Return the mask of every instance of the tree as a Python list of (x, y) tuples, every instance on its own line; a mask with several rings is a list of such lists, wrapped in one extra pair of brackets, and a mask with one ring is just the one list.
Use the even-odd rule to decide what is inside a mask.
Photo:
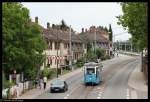
[(87, 52), (89, 52), (91, 50), (92, 46), (92, 45), (88, 39), (87, 42)]
[(107, 33), (108, 31), (107, 27), (106, 26), (105, 28), (104, 28)]
[(121, 3), (123, 13), (124, 14), (117, 17), (118, 19), (118, 24), (123, 26), (124, 28), (128, 30), (128, 31), (132, 36), (132, 40), (134, 44), (142, 50), (145, 46), (147, 49), (148, 41), (148, 37), (147, 39), (148, 35), (148, 7), (147, 3), (143, 2), (138, 3), (140, 2), (133, 3), (129, 2), (130, 3)]
[(109, 33), (109, 40), (112, 41), (113, 36), (112, 27), (111, 29), (111, 24), (109, 24), (109, 31), (108, 29)]
[(62, 30), (66, 30), (70, 28), (68, 26), (63, 19), (61, 20), (60, 29)]
[(86, 59), (89, 61), (96, 61), (96, 56), (95, 52), (91, 49), (87, 52), (86, 57)]
[(98, 59), (103, 58), (105, 55), (105, 50), (100, 48), (97, 48), (96, 51), (96, 55)]
[(3, 10), (2, 19), (2, 31), (3, 37), (2, 41), (3, 45), (3, 53), (2, 57), (3, 61), (3, 68), (5, 72), (7, 75), (13, 71), (14, 70), (16, 70), (18, 72), (24, 72), (24, 74), (30, 78), (35, 78), (36, 75), (38, 70), (38, 67), (43, 63), (44, 59), (43, 51), (47, 46), (42, 36), (41, 29), (39, 25), (34, 23), (31, 23), (29, 14), (29, 10), (27, 8), (23, 7), (21, 3), (3, 3), (2, 6), (2, 12)]

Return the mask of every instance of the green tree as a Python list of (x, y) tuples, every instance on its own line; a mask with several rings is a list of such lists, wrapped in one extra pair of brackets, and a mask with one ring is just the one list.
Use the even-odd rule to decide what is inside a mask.
[(69, 28), (67, 25), (64, 20), (61, 20), (60, 28), (63, 30), (65, 30)]
[(109, 33), (109, 40), (112, 41), (113, 36), (112, 27), (111, 29), (111, 24), (109, 24), (109, 31), (108, 29)]
[(86, 57), (86, 59), (89, 61), (96, 61), (96, 56), (95, 52), (91, 49), (87, 52)]
[(103, 58), (105, 55), (105, 50), (100, 48), (97, 48), (96, 51), (96, 55), (98, 59)]
[(145, 46), (147, 49), (148, 39), (148, 11), (148, 7), (147, 3), (143, 2), (135, 2), (137, 3), (133, 2), (134, 3), (129, 2), (127, 3), (121, 3), (123, 13), (124, 14), (117, 17), (118, 19), (118, 24), (123, 26), (124, 28), (128, 30), (128, 31), (132, 36), (132, 40), (134, 44), (135, 45), (141, 49), (142, 50)]
[(105, 28), (104, 28), (107, 33), (108, 31), (107, 27), (106, 26)]
[(29, 14), (29, 10), (26, 8), (20, 3), (2, 3), (2, 27), (2, 31), (3, 37), (2, 41), (3, 45), (3, 53), (2, 57), (3, 61), (3, 68), (5, 72), (7, 75), (14, 70), (17, 70), (17, 72), (21, 72), (23, 71), (25, 75), (32, 79), (33, 77), (34, 79), (36, 75), (38, 70), (38, 67), (43, 63), (44, 59), (43, 50), (47, 47), (45, 42), (42, 36), (41, 29), (39, 25), (31, 22)]

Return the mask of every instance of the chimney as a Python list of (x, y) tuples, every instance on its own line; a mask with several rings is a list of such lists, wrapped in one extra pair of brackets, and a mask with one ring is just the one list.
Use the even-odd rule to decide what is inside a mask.
[(52, 28), (55, 29), (55, 24), (52, 24)]
[(84, 33), (84, 28), (82, 28), (82, 33)]
[(38, 23), (38, 17), (35, 17), (35, 23), (39, 24)]
[(48, 21), (47, 23), (47, 29), (51, 28), (50, 27), (50, 23)]
[(87, 32), (87, 29), (85, 29), (85, 32)]

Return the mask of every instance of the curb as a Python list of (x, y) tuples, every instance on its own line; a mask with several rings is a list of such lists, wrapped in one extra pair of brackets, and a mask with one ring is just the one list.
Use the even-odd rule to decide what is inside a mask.
[(128, 80), (128, 84), (131, 88), (141, 91), (147, 92), (148, 90), (148, 86), (147, 88), (145, 77), (144, 79), (144, 74), (140, 71), (140, 67), (141, 63), (138, 63), (138, 65), (136, 67), (131, 73)]
[[(33, 99), (44, 93), (49, 90), (49, 86), (51, 81), (57, 79), (57, 78), (52, 78), (54, 79), (48, 80), (47, 85), (45, 91), (44, 89), (40, 90), (42, 89), (38, 90), (35, 91), (38, 91), (38, 92), (39, 93), (34, 96), (27, 97), (29, 96), (25, 97), (22, 95), (24, 95), (28, 93), (28, 92), (33, 90), (37, 88), (35, 88), (33, 89), (28, 91), (27, 93), (21, 95), (20, 97), (14, 98), (13, 99)], [(63, 79), (64, 80), (73, 75), (76, 73), (78, 73), (81, 69), (82, 71), (82, 68), (78, 68), (80, 69), (77, 69), (68, 73), (62, 75), (58, 77), (59, 79)], [(72, 73), (73, 73), (73, 74), (72, 75)], [(36, 93), (37, 92), (35, 92), (35, 93)], [(21, 98), (21, 97), (22, 97), (23, 98)]]

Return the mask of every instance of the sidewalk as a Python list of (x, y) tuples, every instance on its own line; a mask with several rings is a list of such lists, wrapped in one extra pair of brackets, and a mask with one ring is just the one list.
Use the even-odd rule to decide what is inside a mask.
[(144, 77), (144, 74), (145, 73), (141, 72), (141, 63), (142, 62), (138, 63), (137, 67), (135, 68), (129, 77), (128, 84), (128, 85), (136, 90), (147, 92), (148, 92), (148, 85), (146, 85), (146, 81)]
[[(54, 78), (54, 79), (48, 81), (47, 84), (45, 91), (44, 89), (40, 89), (38, 88), (27, 91), (25, 94), (23, 94), (17, 98), (13, 98), (16, 99), (33, 99), (37, 97), (45, 92), (50, 90), (50, 84), (52, 80), (56, 79), (58, 78)], [(82, 70), (82, 68), (78, 68), (80, 69), (77, 69), (73, 71), (63, 75), (59, 76), (59, 80), (60, 79), (64, 80), (78, 73)]]

